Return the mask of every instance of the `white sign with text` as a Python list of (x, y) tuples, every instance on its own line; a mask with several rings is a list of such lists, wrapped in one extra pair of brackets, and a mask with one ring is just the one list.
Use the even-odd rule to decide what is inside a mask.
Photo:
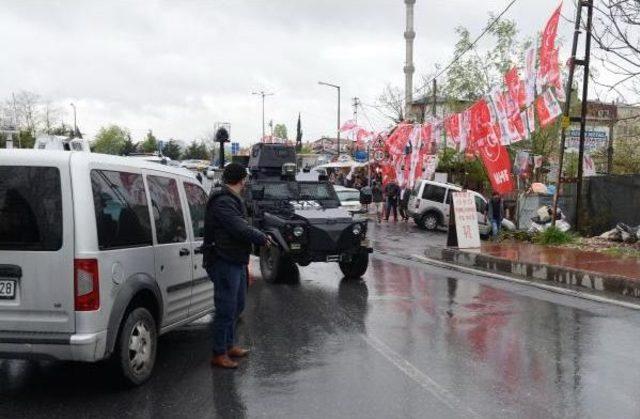
[(454, 213), (456, 229), (458, 244), (458, 248), (480, 248), (480, 239), (477, 213), (474, 195), (469, 192), (452, 192), (452, 198), (454, 209)]

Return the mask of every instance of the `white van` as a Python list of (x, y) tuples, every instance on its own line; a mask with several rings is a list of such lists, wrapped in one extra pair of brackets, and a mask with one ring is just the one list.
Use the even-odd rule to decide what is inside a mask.
[[(430, 230), (434, 230), (441, 226), (447, 226), (449, 222), (450, 212), (450, 205), (452, 198), (451, 192), (462, 191), (462, 188), (456, 185), (425, 180), (422, 180), (417, 183), (412, 191), (408, 204), (408, 212), (418, 226), (424, 229)], [(480, 235), (487, 238), (491, 232), (491, 226), (487, 219), (487, 201), (482, 195), (474, 191), (470, 191), (474, 196), (476, 206)]]
[(139, 385), (150, 377), (155, 362), (158, 336), (213, 311), (213, 286), (202, 266), (201, 248), (204, 231), (204, 219), (207, 197), (200, 184), (190, 172), (137, 159), (82, 152), (19, 150), (1, 150), (0, 155), (0, 358), (38, 358), (94, 362), (110, 357), (129, 383)]

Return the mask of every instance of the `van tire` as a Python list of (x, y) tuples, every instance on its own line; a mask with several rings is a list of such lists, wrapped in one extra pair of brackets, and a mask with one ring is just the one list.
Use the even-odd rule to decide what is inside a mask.
[(156, 359), (158, 334), (155, 319), (145, 307), (137, 307), (128, 313), (122, 324), (116, 343), (113, 359), (118, 369), (121, 378), (126, 386), (139, 386), (148, 380), (152, 374)]

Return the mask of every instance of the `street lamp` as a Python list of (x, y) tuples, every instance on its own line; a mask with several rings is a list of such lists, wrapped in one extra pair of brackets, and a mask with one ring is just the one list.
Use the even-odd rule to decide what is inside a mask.
[(76, 106), (75, 107), (74, 103), (70, 103), (70, 105), (73, 109), (74, 117), (74, 131), (72, 137), (74, 139), (77, 133), (77, 117)]
[(273, 95), (273, 93), (266, 93), (263, 91), (259, 91), (261, 92), (252, 92), (252, 95), (258, 95), (262, 97), (262, 140), (264, 140), (265, 134), (265, 111), (264, 113), (265, 105), (265, 97)]
[(338, 156), (339, 158), (341, 154), (340, 143), (340, 86), (320, 81), (317, 84), (335, 88), (337, 89), (338, 97), (337, 95), (338, 100), (337, 111), (337, 148)]

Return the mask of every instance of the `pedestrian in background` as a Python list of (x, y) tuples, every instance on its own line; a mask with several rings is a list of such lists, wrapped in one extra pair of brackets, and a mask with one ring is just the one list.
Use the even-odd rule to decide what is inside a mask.
[(491, 200), (489, 201), (488, 210), (488, 217), (490, 221), (492, 228), (492, 235), (495, 239), (500, 232), (502, 221), (504, 218), (505, 211), (504, 206), (504, 201), (500, 195), (496, 192), (493, 192)]
[(408, 215), (408, 204), (411, 192), (410, 188), (406, 187), (402, 189), (399, 204), (399, 210), (401, 218), (406, 222), (407, 222), (409, 218)]
[(237, 368), (238, 363), (231, 359), (247, 356), (249, 351), (236, 345), (235, 338), (235, 328), (238, 317), (244, 308), (247, 280), (247, 269), (252, 246), (269, 246), (272, 242), (267, 235), (249, 225), (247, 219), (246, 206), (241, 196), (245, 186), (247, 174), (246, 169), (240, 164), (232, 163), (225, 167), (222, 177), (223, 185), (213, 190), (207, 204), (205, 219), (205, 230), (203, 248), (203, 265), (214, 285), (214, 300), (215, 312), (212, 326), (213, 336), (213, 354), (211, 365), (223, 368)]
[(391, 212), (393, 212), (394, 222), (397, 222), (398, 210), (399, 187), (395, 182), (391, 181), (386, 186), (384, 191), (386, 198), (386, 202), (385, 221), (389, 221), (389, 217)]
[(372, 191), (372, 200), (376, 213), (376, 218), (378, 223), (381, 222), (382, 214), (382, 209), (384, 198), (382, 189), (379, 182), (375, 179), (372, 183), (371, 193)]

